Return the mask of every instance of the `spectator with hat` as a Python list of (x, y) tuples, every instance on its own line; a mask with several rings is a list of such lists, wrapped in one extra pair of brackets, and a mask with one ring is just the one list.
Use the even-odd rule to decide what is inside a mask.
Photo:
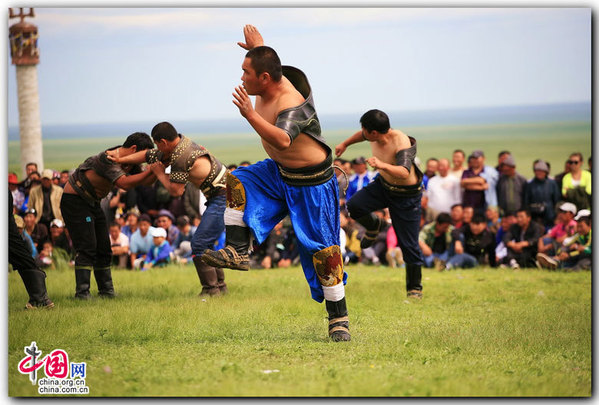
[(28, 250), (34, 259), (37, 255), (38, 251), (32, 239), (29, 234), (25, 231), (24, 226), (25, 226), (23, 218), (16, 214), (14, 214), (14, 219), (16, 224), (17, 230), (20, 235), (25, 242)]
[(55, 218), (50, 225), (50, 240), (52, 243), (54, 248), (60, 248), (67, 254), (69, 258), (73, 258), (73, 245), (70, 237), (66, 231), (64, 223), (61, 219)]
[(20, 214), (23, 210), (23, 206), (25, 202), (25, 195), (18, 187), (18, 182), (16, 173), (11, 172), (8, 176), (9, 191), (12, 195), (13, 199), (14, 214)]
[(500, 165), (500, 174), (496, 187), (498, 200), (498, 204), (501, 214), (505, 214), (507, 212), (515, 212), (524, 207), (524, 197), (527, 183), (527, 179), (525, 178), (516, 171), (516, 162), (511, 154), (504, 159)]
[(571, 237), (576, 231), (576, 222), (574, 218), (577, 212), (576, 206), (569, 202), (565, 202), (558, 206), (558, 211), (556, 223), (550, 230), (550, 231), (538, 240), (538, 252), (549, 255), (555, 255), (561, 245), (565, 242), (566, 238)]
[(537, 160), (533, 167), (535, 177), (528, 182), (525, 190), (524, 201), (524, 206), (529, 208), (533, 219), (539, 222), (548, 230), (554, 223), (556, 212), (555, 208), (560, 198), (560, 193), (556, 182), (552, 179), (548, 178), (549, 170), (547, 163), (542, 160)]
[(360, 190), (371, 182), (372, 182), (377, 173), (373, 171), (368, 171), (366, 164), (366, 159), (362, 156), (352, 159), (351, 166), (354, 173), (350, 176), (349, 181), (348, 187), (346, 193), (346, 201), (348, 201), (356, 192)]
[(548, 255), (540, 253), (536, 256), (540, 267), (553, 270), (558, 268), (562, 268), (568, 271), (591, 270), (592, 266), (592, 221), (590, 216), (583, 216), (578, 218), (577, 227), (577, 233), (558, 251), (557, 255), (552, 257)]
[(36, 212), (36, 222), (40, 222), (48, 227), (54, 219), (59, 219), (62, 223), (63, 219), (60, 206), (61, 200), (63, 192), (62, 188), (52, 183), (53, 173), (52, 169), (46, 169), (42, 172), (41, 185), (32, 187), (29, 194), (28, 208), (33, 208)]
[(158, 212), (158, 216), (156, 222), (157, 227), (163, 228), (167, 233), (166, 237), (170, 245), (174, 246), (177, 239), (180, 233), (178, 228), (174, 225), (175, 219), (173, 215), (168, 209), (162, 209)]
[(140, 268), (147, 254), (153, 245), (152, 229), (155, 229), (151, 226), (152, 220), (148, 214), (142, 214), (139, 218), (138, 229), (130, 236), (130, 264), (132, 269)]
[(165, 229), (161, 227), (152, 228), (153, 246), (149, 251), (143, 264), (142, 271), (148, 270), (153, 267), (162, 267), (170, 263), (173, 252), (172, 248), (167, 239), (167, 233)]
[(25, 213), (24, 218), (24, 224), (26, 232), (30, 235), (37, 249), (41, 251), (43, 243), (49, 239), (49, 233), (48, 229), (44, 224), (40, 223), (36, 223), (36, 211), (30, 207)]

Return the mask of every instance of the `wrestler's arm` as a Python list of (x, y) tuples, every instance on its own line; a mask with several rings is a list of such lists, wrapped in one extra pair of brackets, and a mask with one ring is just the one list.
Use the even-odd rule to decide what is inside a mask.
[(233, 103), (238, 107), (241, 114), (250, 124), (263, 140), (273, 147), (278, 150), (286, 150), (291, 144), (291, 138), (283, 129), (279, 128), (265, 120), (253, 107), (247, 91), (242, 86), (238, 86), (235, 90)]
[(165, 166), (159, 161), (150, 165), (150, 169), (157, 178), (163, 185), (168, 191), (171, 196), (178, 197), (183, 195), (185, 188), (185, 183), (179, 183), (171, 182), (168, 175), (164, 172)]
[(396, 178), (405, 179), (409, 176), (410, 172), (408, 169), (403, 166), (392, 165), (388, 163), (382, 161), (375, 157), (370, 157), (367, 162), (370, 166), (377, 170), (385, 172)]
[(340, 157), (350, 145), (361, 142), (365, 140), (362, 130), (359, 130), (351, 136), (335, 147), (335, 153), (337, 157)]
[(143, 183), (144, 185), (152, 183), (155, 179), (155, 178), (150, 170), (146, 170), (140, 173), (132, 175), (124, 175), (119, 177), (114, 183), (117, 187), (127, 190), (129, 190)]

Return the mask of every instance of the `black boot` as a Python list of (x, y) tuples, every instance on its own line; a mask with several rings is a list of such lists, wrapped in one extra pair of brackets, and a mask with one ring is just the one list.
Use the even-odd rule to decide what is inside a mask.
[(422, 299), (421, 269), (421, 265), (411, 264), (406, 264), (406, 281), (407, 297)]
[(103, 267), (101, 268), (94, 268), (94, 275), (98, 286), (98, 290), (99, 296), (106, 298), (114, 298), (115, 294), (113, 284), (110, 267)]
[(194, 256), (193, 261), (202, 286), (202, 289), (199, 296), (204, 296), (208, 295), (211, 296), (220, 295), (220, 290), (218, 286), (217, 278), (217, 274), (214, 267), (210, 266), (203, 262), (199, 256)]
[(379, 217), (372, 213), (371, 213), (359, 218), (356, 221), (366, 229), (366, 231), (361, 241), (360, 245), (361, 249), (365, 249), (373, 245), (380, 231), (382, 223)]
[(224, 280), (225, 280), (225, 273), (222, 268), (215, 267), (215, 271), (216, 269), (217, 279), (217, 284), (220, 290), (221, 295), (227, 294), (228, 293), (228, 289), (226, 284)]
[(233, 225), (226, 225), (226, 247), (217, 251), (207, 249), (202, 256), (202, 261), (211, 266), (219, 268), (227, 268), (246, 271), (249, 270), (249, 255), (248, 255), (250, 244), (250, 231), (249, 227)]
[(29, 296), (29, 300), (26, 305), (26, 309), (33, 309), (39, 307), (50, 308), (54, 307), (54, 303), (48, 297), (46, 288), (45, 279), (46, 275), (41, 269), (30, 269), (28, 270), (20, 270), (18, 271), (22, 279)]
[(345, 297), (336, 302), (325, 300), (325, 303), (328, 314), (329, 324), (329, 336), (334, 342), (345, 341), (350, 341), (351, 337), (349, 331), (349, 320)]
[(91, 272), (90, 268), (84, 267), (75, 267), (76, 287), (76, 291), (75, 298), (84, 299), (90, 299), (91, 297), (90, 290), (89, 292), (90, 286)]

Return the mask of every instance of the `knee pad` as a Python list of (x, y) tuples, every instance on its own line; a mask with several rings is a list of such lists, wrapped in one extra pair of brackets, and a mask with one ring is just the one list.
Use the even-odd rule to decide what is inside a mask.
[(227, 207), (234, 210), (243, 211), (245, 210), (246, 200), (245, 190), (243, 185), (239, 179), (235, 176), (229, 173), (226, 180), (226, 191)]
[(316, 252), (313, 256), (313, 263), (318, 278), (322, 286), (329, 287), (337, 285), (343, 281), (343, 260), (340, 248), (337, 244)]

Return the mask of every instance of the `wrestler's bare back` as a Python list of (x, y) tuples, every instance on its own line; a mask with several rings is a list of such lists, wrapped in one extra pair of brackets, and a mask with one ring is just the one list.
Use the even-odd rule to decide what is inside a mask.
[[(391, 129), (380, 139), (370, 143), (373, 156), (386, 163), (393, 165), (397, 165), (396, 158), (396, 154), (401, 150), (407, 149), (411, 147), (410, 140), (408, 136), (399, 130)], [(397, 185), (414, 185), (418, 180), (414, 167), (412, 164), (408, 178), (403, 178), (395, 177), (383, 170), (378, 171), (382, 177), (389, 183)]]
[[(325, 160), (327, 153), (321, 144), (306, 134), (301, 133), (286, 150), (279, 150), (275, 148), (263, 139), (262, 142), (264, 149), (271, 158), (283, 166), (290, 168), (299, 168), (316, 165)], [(278, 114), (285, 109), (295, 107), (304, 102), (304, 98), (285, 77), (282, 77), (283, 85), (279, 96), (267, 103), (260, 96), (256, 96), (255, 111), (268, 122), (273, 125), (275, 125)]]

